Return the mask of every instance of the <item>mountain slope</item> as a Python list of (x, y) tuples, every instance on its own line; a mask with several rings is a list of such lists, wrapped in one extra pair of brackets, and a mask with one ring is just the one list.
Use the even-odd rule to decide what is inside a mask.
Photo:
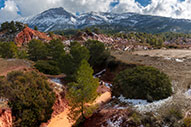
[(191, 33), (191, 20), (181, 19), (175, 19), (163, 17), (156, 16), (142, 15), (134, 13), (126, 13), (118, 14), (106, 12), (107, 13), (100, 12), (96, 12), (84, 13), (78, 16), (74, 16), (73, 14), (68, 12), (62, 8), (54, 8), (46, 11), (33, 17), (19, 19), (18, 21), (20, 21), (27, 24), (31, 27), (37, 26), (41, 31), (51, 31), (69, 29), (79, 29), (92, 26), (101, 26), (101, 28), (110, 29), (116, 29), (128, 31), (132, 31), (149, 32), (153, 33), (166, 32), (178, 32)]
[(54, 30), (59, 29), (64, 29), (73, 28), (75, 27), (76, 17), (70, 13), (66, 11), (62, 8), (54, 8), (43, 12), (43, 13), (37, 15), (33, 17), (19, 19), (18, 21), (22, 22), (29, 25), (31, 27), (37, 26), (41, 31), (48, 31), (54, 29)]

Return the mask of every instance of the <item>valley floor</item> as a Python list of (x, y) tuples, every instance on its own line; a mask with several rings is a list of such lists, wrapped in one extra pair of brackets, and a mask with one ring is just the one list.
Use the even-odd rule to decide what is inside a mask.
[(191, 73), (191, 50), (178, 50), (174, 49), (170, 50), (163, 50), (159, 49), (161, 50), (152, 50), (140, 51), (136, 51), (131, 53), (127, 52), (112, 52), (112, 55), (116, 57), (117, 59), (122, 61), (126, 63), (134, 63), (139, 64), (156, 67), (157, 68), (169, 75), (170, 79), (172, 80), (173, 88), (175, 92), (181, 90), (186, 91), (189, 87), (190, 89), (191, 77), (190, 79)]
[[(190, 99), (181, 96), (183, 95), (178, 92), (178, 91), (182, 91), (182, 93), (188, 90), (188, 86), (191, 82), (191, 77), (190, 79), (191, 71), (191, 50), (151, 50), (147, 51), (138, 51), (130, 53), (128, 52), (122, 52), (124, 53), (118, 52), (112, 52), (112, 55), (116, 57), (117, 59), (122, 61), (126, 63), (133, 63), (151, 66), (158, 68), (168, 74), (171, 79), (172, 79), (174, 92), (179, 94), (176, 94), (171, 97), (169, 97), (171, 101), (167, 101), (169, 99), (161, 100), (161, 105), (159, 105), (161, 108), (165, 106), (166, 107), (171, 106), (171, 102), (176, 103), (180, 103), (184, 105), (181, 107), (185, 107), (186, 111), (188, 107), (187, 103), (184, 103), (185, 101), (190, 102)], [(66, 107), (66, 110), (55, 117), (51, 119), (50, 123), (49, 123), (48, 127), (62, 127), (64, 123), (66, 127), (71, 127), (72, 123), (69, 122), (67, 118), (67, 113), (69, 113), (68, 109)], [(109, 92), (105, 92), (98, 98), (97, 99), (94, 104), (99, 104), (106, 101), (111, 98), (111, 94)], [(117, 107), (113, 108), (111, 106), (108, 110), (114, 110), (119, 108), (123, 109), (124, 108), (124, 112), (128, 107)], [(145, 106), (141, 104), (138, 108), (142, 110), (143, 110)], [(147, 104), (149, 105), (145, 107), (147, 108), (151, 108), (150, 105), (153, 106), (152, 104)], [(164, 110), (160, 109), (160, 113)], [(154, 104), (156, 103), (160, 103), (160, 100), (159, 102), (155, 102)], [(107, 109), (108, 108), (104, 109), (102, 110), (107, 110)], [(154, 108), (158, 106), (158, 105), (154, 107), (152, 108)]]

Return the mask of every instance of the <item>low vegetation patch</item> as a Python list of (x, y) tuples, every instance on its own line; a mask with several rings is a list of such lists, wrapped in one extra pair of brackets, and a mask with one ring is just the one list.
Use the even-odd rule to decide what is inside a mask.
[(172, 94), (171, 84), (169, 78), (165, 73), (161, 72), (157, 69), (152, 67), (140, 66), (138, 66), (130, 69), (126, 69), (126, 70), (121, 72), (116, 76), (112, 89), (112, 94), (115, 96), (120, 96), (120, 94), (121, 94), (127, 98), (136, 99), (146, 99), (149, 101), (157, 100), (166, 98)]
[(46, 73), (44, 74), (57, 75), (61, 73), (61, 72), (58, 66), (57, 67), (57, 63), (54, 61), (47, 61), (39, 60), (41, 61), (37, 61), (35, 65), (35, 68), (39, 70), (41, 72)]
[(52, 111), (53, 113), (52, 107), (55, 101), (55, 95), (53, 91), (50, 87), (48, 82), (47, 82), (46, 78), (41, 76), (35, 72), (28, 72), (24, 73), (19, 71), (17, 72), (12, 72), (8, 74), (6, 78), (5, 77), (0, 79), (0, 96), (7, 98), (8, 98), (9, 102), (8, 103), (12, 110), (12, 115), (15, 116), (14, 122), (14, 126), (19, 127), (39, 127), (41, 123), (46, 122), (51, 118)]

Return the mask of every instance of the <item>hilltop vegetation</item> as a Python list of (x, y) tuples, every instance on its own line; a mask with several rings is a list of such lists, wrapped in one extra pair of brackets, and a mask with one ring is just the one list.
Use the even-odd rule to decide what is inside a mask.
[(2, 23), (0, 28), (0, 32), (6, 31), (8, 33), (6, 34), (10, 34), (14, 33), (19, 32), (23, 29), (24, 29), (24, 24), (20, 22), (16, 22), (12, 21), (10, 22), (6, 22)]
[[(54, 38), (60, 38), (62, 37), (55, 36), (53, 33), (59, 34), (64, 36), (68, 38), (66, 39), (72, 40), (83, 35), (85, 33), (90, 36), (96, 34), (98, 35), (103, 34), (108, 37), (117, 38), (119, 38), (123, 40), (127, 40), (131, 44), (135, 44), (137, 43), (145, 45), (149, 45), (154, 48), (159, 48), (163, 47), (172, 48), (181, 48), (181, 45), (184, 49), (184, 45), (189, 44), (191, 44), (191, 34), (187, 33), (179, 33), (173, 32), (157, 33), (157, 34), (142, 32), (131, 31), (127, 31), (119, 30), (121, 31), (116, 31), (116, 29), (105, 29), (102, 27), (95, 26), (93, 27), (89, 27), (82, 29), (77, 29), (79, 30), (73, 29), (69, 29), (61, 31), (48, 32), (50, 33), (48, 34), (43, 34), (44, 38), (45, 38), (49, 39), (45, 41), (49, 41)], [(0, 34), (0, 41), (6, 42), (11, 41), (15, 41), (15, 38), (17, 34), (23, 30), (23, 29), (27, 26), (19, 22), (15, 22), (13, 21), (11, 22), (6, 22), (2, 24), (1, 23)], [(34, 38), (38, 38), (36, 36), (36, 34)], [(25, 36), (29, 36), (27, 35), (22, 35)]]
[[(163, 47), (172, 48), (176, 48), (180, 47), (181, 48), (181, 45), (191, 44), (191, 34), (187, 33), (183, 33), (169, 32), (153, 34), (151, 33), (139, 32), (127, 31), (129, 32), (123, 31), (115, 31), (115, 29), (104, 30), (103, 28), (91, 27), (89, 28), (87, 28), (79, 30), (72, 29), (61, 31), (55, 31), (55, 33), (66, 36), (67, 37), (71, 39), (77, 37), (81, 36), (84, 32), (85, 33), (91, 36), (93, 34), (103, 34), (108, 36), (108, 37), (124, 39), (129, 41), (132, 44), (138, 43), (143, 44), (147, 44), (154, 48), (159, 48)], [(179, 44), (180, 46), (178, 46)]]

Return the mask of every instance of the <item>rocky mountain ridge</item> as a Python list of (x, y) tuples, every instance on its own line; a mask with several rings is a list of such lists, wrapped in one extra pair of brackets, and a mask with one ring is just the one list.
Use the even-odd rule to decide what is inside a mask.
[(143, 15), (135, 13), (128, 13), (130, 12), (119, 14), (108, 12), (90, 12), (81, 14), (77, 16), (72, 14), (72, 13), (66, 11), (64, 8), (60, 7), (61, 8), (53, 8), (45, 11), (35, 16), (25, 18), (17, 19), (17, 21), (19, 21), (29, 25), (31, 27), (37, 26), (38, 27), (40, 31), (53, 31), (69, 29), (79, 29), (92, 26), (96, 26), (100, 27), (104, 29), (118, 29), (122, 31), (136, 31), (153, 33), (168, 32), (179, 32), (190, 33), (191, 31), (191, 20), (183, 19), (176, 19), (164, 17), (157, 16)]

